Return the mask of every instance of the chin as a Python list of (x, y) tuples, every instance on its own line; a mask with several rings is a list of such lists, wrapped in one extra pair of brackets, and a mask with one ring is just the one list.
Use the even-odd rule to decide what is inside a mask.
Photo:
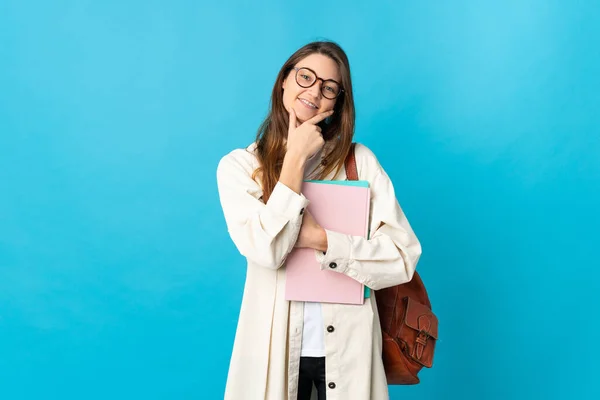
[(296, 113), (297, 119), (303, 122), (317, 115), (319, 113), (318, 109), (311, 112), (310, 110), (303, 110), (299, 111), (295, 109)]

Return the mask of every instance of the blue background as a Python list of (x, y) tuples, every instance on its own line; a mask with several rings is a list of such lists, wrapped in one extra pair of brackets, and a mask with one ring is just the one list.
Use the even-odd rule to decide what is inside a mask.
[(218, 160), (232, 149), (250, 144), (266, 112), (274, 78), (288, 55), (307, 42), (324, 37), (343, 45), (351, 61), (357, 108), (356, 139), (371, 148), (392, 178), (400, 201), (425, 250), (419, 266), (441, 324), (434, 369), (422, 371), (422, 385), (391, 388), (392, 399), (585, 399), (600, 398), (599, 386), (591, 382), (600, 372), (598, 335), (600, 162), (600, 50), (600, 5), (597, 1), (481, 0), (365, 2), (349, 0), (285, 5), (281, 2), (121, 1), (1, 1), (0, 8), (0, 399), (222, 399), (245, 274), (245, 263), (228, 237), (217, 195), (215, 173)]

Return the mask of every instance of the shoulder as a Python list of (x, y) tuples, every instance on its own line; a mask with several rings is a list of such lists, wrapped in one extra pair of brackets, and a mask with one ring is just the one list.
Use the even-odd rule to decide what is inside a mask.
[(239, 200), (239, 196), (243, 194), (250, 194), (258, 199), (262, 194), (262, 189), (260, 183), (251, 177), (259, 164), (255, 154), (256, 145), (254, 143), (245, 148), (238, 148), (231, 151), (222, 157), (219, 162), (216, 173), (218, 190), (221, 198), (226, 198), (235, 201)]
[(224, 155), (219, 161), (217, 168), (217, 174), (218, 180), (226, 176), (224, 175), (237, 174), (246, 174), (251, 175), (258, 165), (257, 159), (255, 154), (256, 144), (254, 142), (245, 148), (237, 148)]
[(356, 142), (355, 151), (355, 155), (357, 166), (358, 171), (359, 169), (359, 175), (363, 175), (366, 177), (371, 177), (377, 174), (383, 170), (383, 169), (378, 159), (373, 151), (368, 147), (362, 143)]
[(259, 198), (262, 194), (262, 186), (258, 180), (252, 178), (253, 173), (259, 165), (258, 159), (255, 154), (256, 144), (254, 143), (245, 148), (238, 148), (231, 151), (222, 157), (219, 162), (216, 173), (217, 186), (222, 197), (231, 196), (234, 198), (242, 193), (247, 193)]

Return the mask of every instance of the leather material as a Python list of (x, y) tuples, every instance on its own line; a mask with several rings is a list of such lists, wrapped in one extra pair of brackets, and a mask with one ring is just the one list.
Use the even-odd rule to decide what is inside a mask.
[[(432, 368), (435, 345), (438, 338), (438, 319), (432, 311), (430, 301), (425, 287), (419, 275), (415, 270), (412, 280), (403, 284), (375, 291), (375, 295), (382, 332), (383, 345), (382, 356), (388, 384), (393, 385), (407, 385), (420, 383), (418, 374), (423, 367)], [(345, 161), (347, 180), (359, 180), (355, 156), (355, 143), (352, 143), (350, 151)]]

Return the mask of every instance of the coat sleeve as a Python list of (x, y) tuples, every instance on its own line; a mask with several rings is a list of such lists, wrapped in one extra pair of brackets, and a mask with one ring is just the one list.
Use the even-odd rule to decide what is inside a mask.
[(391, 180), (375, 159), (372, 163), (373, 177), (369, 179), (371, 192), (370, 240), (360, 236), (348, 235), (326, 229), (328, 248), (326, 252), (316, 251), (316, 256), (320, 263), (322, 270), (329, 270), (344, 274), (362, 283), (373, 290), (377, 290), (401, 284), (411, 280), (421, 253), (421, 246), (397, 200)]
[(298, 194), (282, 183), (278, 182), (266, 204), (261, 199), (262, 190), (258, 184), (251, 176), (253, 170), (250, 163), (245, 163), (242, 156), (233, 152), (221, 159), (217, 168), (217, 182), (219, 197), (229, 234), (239, 252), (249, 260), (258, 265), (274, 270), (281, 267), (287, 256), (291, 251), (297, 239), (302, 222), (303, 209), (308, 206), (309, 202), (303, 195)]

